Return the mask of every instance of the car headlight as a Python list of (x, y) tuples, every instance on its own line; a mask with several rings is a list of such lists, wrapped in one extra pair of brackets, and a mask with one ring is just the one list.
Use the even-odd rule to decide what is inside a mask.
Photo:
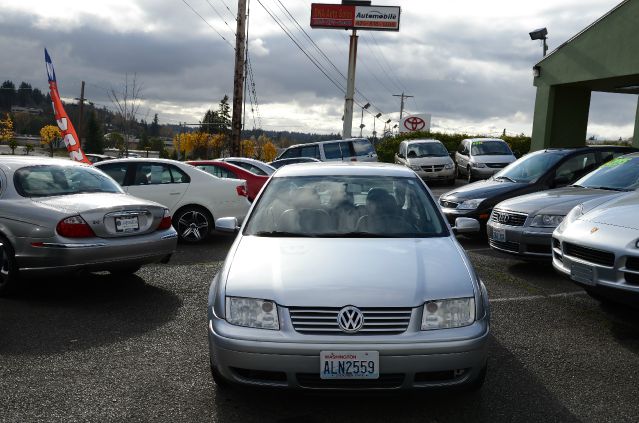
[(477, 168), (485, 168), (486, 166), (486, 164), (482, 163), (472, 162), (471, 165), (472, 167)]
[(564, 220), (565, 216), (557, 215), (536, 215), (531, 223), (531, 227), (535, 227), (554, 228), (558, 226)]
[(565, 230), (566, 226), (575, 221), (584, 214), (583, 209), (583, 205), (581, 204), (572, 209), (566, 216), (556, 230), (557, 232), (561, 233)]
[(480, 198), (478, 199), (474, 199), (462, 201), (462, 202), (458, 204), (457, 209), (466, 210), (473, 210), (478, 208), (481, 202), (482, 202), (486, 199), (484, 198)]
[(279, 330), (279, 322), (277, 310), (277, 305), (272, 301), (250, 298), (230, 297), (226, 297), (226, 319), (230, 324), (247, 327), (275, 330)]
[(467, 326), (471, 324), (475, 321), (475, 298), (465, 298), (441, 300), (430, 301), (425, 303), (422, 318), (421, 330), (430, 330), (452, 328)]
[(413, 170), (417, 171), (421, 170), (421, 166), (415, 165), (410, 165), (410, 168)]
[(454, 164), (452, 163), (447, 163), (444, 168), (447, 169), (452, 169), (454, 168)]

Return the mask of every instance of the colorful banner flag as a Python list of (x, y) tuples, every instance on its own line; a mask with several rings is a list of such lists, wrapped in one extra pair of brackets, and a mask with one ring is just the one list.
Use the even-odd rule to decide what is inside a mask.
[(50, 56), (45, 47), (45, 60), (54, 114), (57, 123), (70, 156), (73, 160), (90, 164), (90, 162), (82, 150), (78, 141), (79, 139), (74, 127), (64, 109), (59, 95), (55, 73)]

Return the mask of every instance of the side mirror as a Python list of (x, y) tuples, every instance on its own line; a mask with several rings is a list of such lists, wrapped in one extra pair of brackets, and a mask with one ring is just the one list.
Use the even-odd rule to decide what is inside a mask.
[(470, 233), (476, 233), (480, 232), (480, 224), (478, 220), (471, 218), (458, 217), (455, 221), (455, 225), (452, 229), (455, 234)]
[(215, 228), (217, 231), (231, 233), (236, 233), (240, 230), (237, 218), (233, 217), (223, 217), (225, 218), (220, 218), (215, 221)]

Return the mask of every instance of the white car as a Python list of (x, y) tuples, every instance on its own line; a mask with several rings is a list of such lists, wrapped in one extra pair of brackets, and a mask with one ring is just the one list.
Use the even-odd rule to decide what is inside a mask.
[(215, 218), (233, 216), (242, 221), (251, 207), (247, 197), (246, 182), (242, 180), (218, 178), (192, 166), (178, 161), (163, 159), (136, 159), (128, 158), (95, 163), (95, 166), (110, 176), (123, 187), (126, 192), (134, 196), (157, 202), (167, 207), (173, 217), (173, 224), (182, 242), (198, 242), (204, 240), (214, 229)]
[(597, 299), (618, 301), (639, 307), (639, 222), (637, 218), (639, 214), (639, 192), (635, 192), (594, 199), (573, 208), (553, 233), (553, 264), (556, 270), (568, 276), (578, 285), (584, 288), (588, 294)]
[(448, 151), (441, 141), (433, 139), (420, 139), (416, 140), (406, 140), (401, 142), (398, 151), (395, 155), (395, 163), (404, 165), (417, 173), (420, 177), (426, 181), (446, 181), (448, 185), (454, 185), (456, 177), (455, 172), (455, 164), (451, 158)]

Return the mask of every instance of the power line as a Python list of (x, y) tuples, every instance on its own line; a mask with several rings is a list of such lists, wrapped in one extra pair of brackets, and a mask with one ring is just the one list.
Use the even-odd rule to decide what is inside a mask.
[(236, 49), (235, 48), (218, 30), (214, 27), (199, 13), (185, 0), (181, 1), (186, 5), (198, 16), (212, 29), (230, 46), (234, 51)]
[(403, 83), (402, 82), (392, 70), (392, 68), (385, 55), (384, 55), (380, 45), (379, 44), (373, 33), (371, 31), (370, 35), (378, 49), (379, 49), (380, 54), (384, 63), (386, 63), (387, 67), (391, 72), (395, 79), (399, 84), (401, 86), (402, 90), (407, 91), (407, 90)]
[(225, 7), (234, 19), (235, 21), (236, 19), (236, 13), (235, 13), (231, 10), (229, 6), (225, 0), (221, 0)]
[(226, 21), (225, 19), (220, 13), (213, 5), (209, 0), (205, 0), (208, 4), (220, 18), (229, 29), (233, 35), (234, 36), (236, 35), (235, 32)]

